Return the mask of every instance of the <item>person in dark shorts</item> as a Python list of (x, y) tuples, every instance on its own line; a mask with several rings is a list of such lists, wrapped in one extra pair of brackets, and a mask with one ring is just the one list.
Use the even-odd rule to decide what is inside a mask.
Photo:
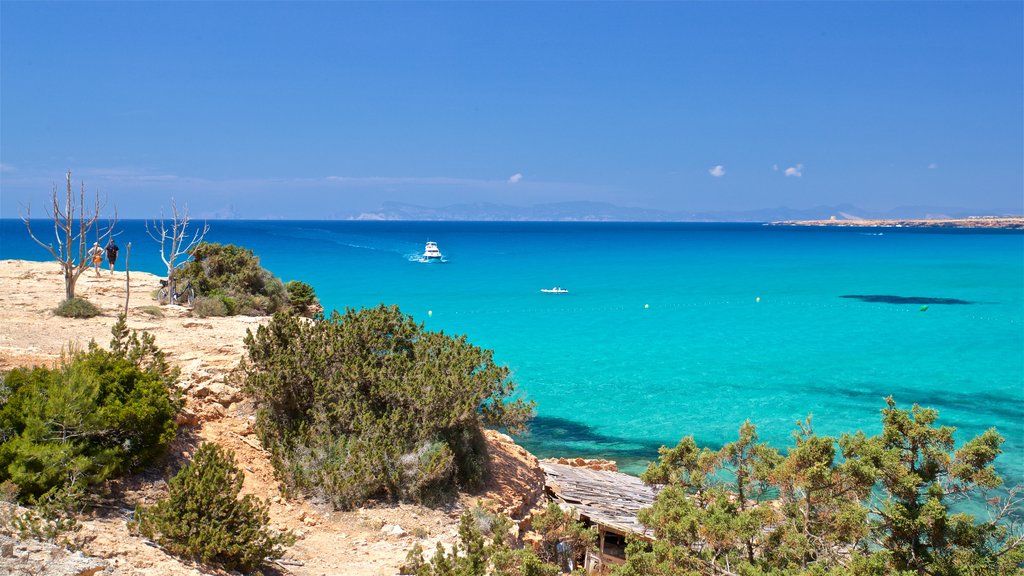
[(118, 254), (119, 248), (112, 238), (108, 242), (105, 248), (106, 257), (108, 261), (110, 268), (110, 272), (112, 276), (115, 264)]

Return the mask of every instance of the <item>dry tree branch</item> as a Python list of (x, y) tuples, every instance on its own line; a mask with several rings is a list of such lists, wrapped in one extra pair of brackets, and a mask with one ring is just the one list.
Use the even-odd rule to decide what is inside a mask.
[(189, 255), (194, 247), (202, 242), (209, 229), (209, 225), (205, 223), (201, 228), (194, 230), (190, 238), (188, 229), (191, 221), (186, 205), (180, 213), (175, 202), (172, 198), (171, 205), (171, 219), (169, 225), (162, 209), (160, 219), (146, 222), (146, 228), (147, 232), (153, 240), (160, 244), (161, 259), (167, 268), (167, 276), (169, 282), (173, 280), (175, 270), (183, 265), (188, 261), (187, 257), (179, 263), (175, 263), (181, 255)]

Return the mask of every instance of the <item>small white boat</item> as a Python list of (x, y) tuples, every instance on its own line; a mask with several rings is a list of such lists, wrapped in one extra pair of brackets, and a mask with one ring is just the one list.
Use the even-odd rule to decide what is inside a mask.
[(431, 241), (427, 241), (425, 247), (424, 252), (421, 259), (428, 261), (435, 260), (441, 260), (443, 257), (436, 243)]
[(554, 286), (556, 287), (550, 288), (541, 289), (540, 292), (544, 293), (559, 294), (565, 294), (569, 293), (569, 290), (563, 288), (558, 286)]

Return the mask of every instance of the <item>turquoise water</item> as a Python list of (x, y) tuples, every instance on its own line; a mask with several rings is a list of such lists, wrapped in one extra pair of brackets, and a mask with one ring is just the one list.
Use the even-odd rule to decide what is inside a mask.
[[(903, 407), (915, 402), (941, 410), (940, 422), (958, 427), (958, 442), (995, 425), (1007, 440), (997, 466), (1010, 484), (1024, 483), (1024, 234), (1011, 232), (890, 229), (881, 230), (782, 228), (745, 224), (281, 222), (213, 221), (208, 239), (252, 247), (275, 274), (312, 283), (328, 309), (394, 303), (432, 329), (467, 334), (473, 343), (494, 349), (498, 361), (511, 366), (522, 395), (538, 402), (538, 417), (522, 442), (536, 454), (613, 458), (635, 473), (664, 445), (691, 434), (703, 445), (717, 446), (732, 439), (745, 418), (757, 423), (763, 440), (785, 447), (796, 420), (812, 413), (818, 433), (877, 432), (885, 395), (892, 394)], [(0, 258), (44, 259), (45, 252), (27, 240), (20, 222), (4, 220)], [(137, 222), (127, 222), (119, 241), (134, 240), (133, 268), (160, 272), (156, 247)], [(955, 299), (968, 303), (895, 304), (867, 302), (844, 295), (877, 295)], [(428, 265), (414, 260), (426, 240), (437, 241), (448, 262)], [(539, 289), (558, 285), (571, 290), (565, 295), (540, 294)]]

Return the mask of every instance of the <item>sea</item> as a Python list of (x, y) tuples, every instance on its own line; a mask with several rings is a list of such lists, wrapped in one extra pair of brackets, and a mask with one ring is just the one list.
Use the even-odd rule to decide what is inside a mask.
[[(207, 240), (250, 247), (277, 277), (311, 283), (327, 310), (395, 304), (430, 330), (466, 335), (473, 344), (493, 350), (495, 359), (511, 369), (519, 395), (536, 402), (536, 419), (518, 441), (537, 455), (614, 459), (627, 472), (640, 473), (661, 447), (692, 435), (699, 445), (715, 448), (734, 439), (745, 420), (755, 423), (761, 440), (785, 450), (798, 421), (810, 416), (817, 434), (878, 433), (887, 395), (905, 409), (915, 404), (939, 410), (939, 423), (955, 427), (958, 444), (994, 426), (1006, 440), (996, 466), (1009, 485), (1024, 484), (1024, 232), (980, 229), (791, 227), (725, 223), (245, 221), (210, 221)], [(122, 221), (116, 228), (123, 268), (127, 243), (131, 242), (131, 269), (165, 273), (157, 243), (147, 235), (142, 221)], [(48, 260), (48, 253), (29, 239), (20, 220), (0, 220), (0, 259)], [(419, 257), (427, 240), (437, 242), (445, 260), (426, 264)], [(564, 295), (540, 292), (555, 285), (569, 290)]]

